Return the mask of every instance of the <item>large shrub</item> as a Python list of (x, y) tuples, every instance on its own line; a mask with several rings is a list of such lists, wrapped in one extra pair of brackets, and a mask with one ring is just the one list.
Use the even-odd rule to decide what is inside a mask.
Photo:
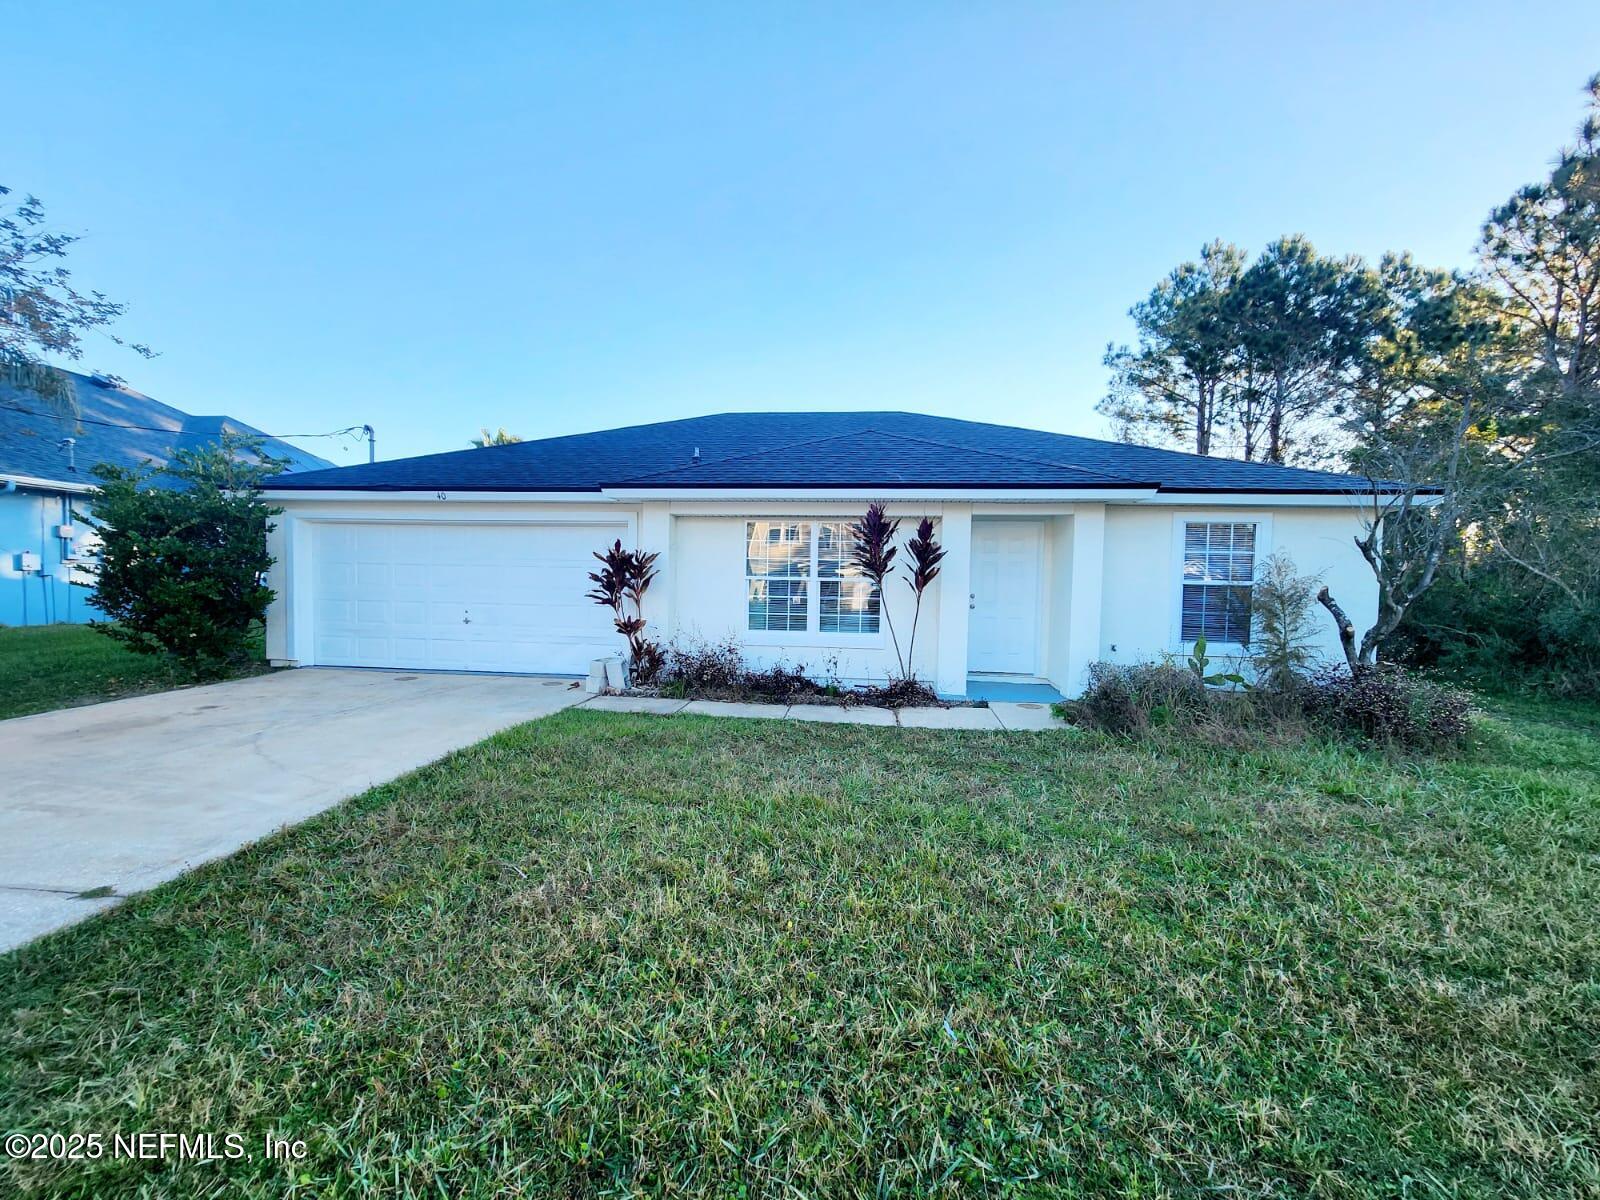
[(1396, 664), (1379, 664), (1352, 675), (1344, 666), (1329, 667), (1313, 675), (1301, 689), (1302, 701), (1311, 720), (1333, 732), (1359, 735), (1370, 740), (1411, 749), (1445, 749), (1462, 744), (1470, 731), (1470, 697), (1459, 689), (1422, 677)]
[(231, 437), (214, 446), (176, 452), (167, 466), (128, 468), (103, 463), (93, 470), (101, 484), (89, 496), (93, 515), (75, 514), (99, 533), (96, 592), (91, 602), (112, 620), (95, 627), (140, 653), (167, 653), (195, 677), (218, 673), (251, 657), (251, 629), (262, 621), (273, 594), (263, 578), (272, 561), (265, 548), (268, 520), (281, 511), (261, 499), (260, 483), (284, 464), (258, 456), (255, 442)]
[(1509, 565), (1497, 561), (1475, 566), (1469, 573), (1458, 557), (1425, 597), (1412, 610), (1386, 649), (1392, 658), (1492, 692), (1529, 688), (1557, 696), (1588, 699), (1600, 697), (1600, 622), (1595, 612), (1550, 589), (1554, 594), (1540, 593)]

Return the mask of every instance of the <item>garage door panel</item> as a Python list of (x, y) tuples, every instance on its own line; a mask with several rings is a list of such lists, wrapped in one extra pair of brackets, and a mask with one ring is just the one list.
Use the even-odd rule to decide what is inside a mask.
[(620, 648), (607, 613), (587, 599), (593, 551), (626, 534), (623, 526), (396, 524), (344, 522), (321, 524), (314, 533), (313, 646), (318, 664), (433, 669), (580, 674), (591, 660)]

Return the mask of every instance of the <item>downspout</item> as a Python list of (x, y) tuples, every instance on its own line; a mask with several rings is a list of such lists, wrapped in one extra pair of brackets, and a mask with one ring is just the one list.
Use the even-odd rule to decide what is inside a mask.
[[(20, 576), (18, 580), (22, 603), (22, 626), (27, 627), (27, 592), (25, 576)], [(0, 494), (10, 495), (17, 491), (17, 484), (15, 480), (7, 478), (3, 482), (3, 487), (0, 487)]]
[[(64, 619), (69, 624), (72, 620), (72, 605), (73, 587), (71, 581), (71, 571), (66, 562), (69, 539), (58, 539), (58, 557), (61, 561), (62, 582), (66, 609)], [(61, 507), (61, 525), (72, 525), (69, 496), (63, 494), (60, 499)]]

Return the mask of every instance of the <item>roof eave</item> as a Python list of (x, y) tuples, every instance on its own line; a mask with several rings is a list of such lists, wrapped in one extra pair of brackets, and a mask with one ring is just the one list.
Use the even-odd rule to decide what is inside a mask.
[(17, 487), (32, 490), (58, 492), (73, 494), (83, 494), (91, 491), (98, 485), (79, 481), (67, 481), (7, 472), (0, 472), (0, 483), (14, 483)]
[(752, 500), (756, 501), (839, 500), (1007, 501), (1082, 501), (1142, 499), (1157, 494), (1153, 484), (1108, 484), (1065, 488), (1059, 485), (921, 484), (890, 484), (848, 484), (795, 487), (756, 486), (751, 484), (676, 486), (653, 485), (648, 487), (610, 486), (601, 489), (606, 498), (622, 501)]

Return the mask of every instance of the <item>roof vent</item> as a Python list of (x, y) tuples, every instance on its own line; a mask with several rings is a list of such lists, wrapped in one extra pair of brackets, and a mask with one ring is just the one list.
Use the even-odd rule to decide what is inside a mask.
[(696, 445), (692, 455), (691, 462), (698, 464), (701, 460), (701, 455), (700, 448)]

